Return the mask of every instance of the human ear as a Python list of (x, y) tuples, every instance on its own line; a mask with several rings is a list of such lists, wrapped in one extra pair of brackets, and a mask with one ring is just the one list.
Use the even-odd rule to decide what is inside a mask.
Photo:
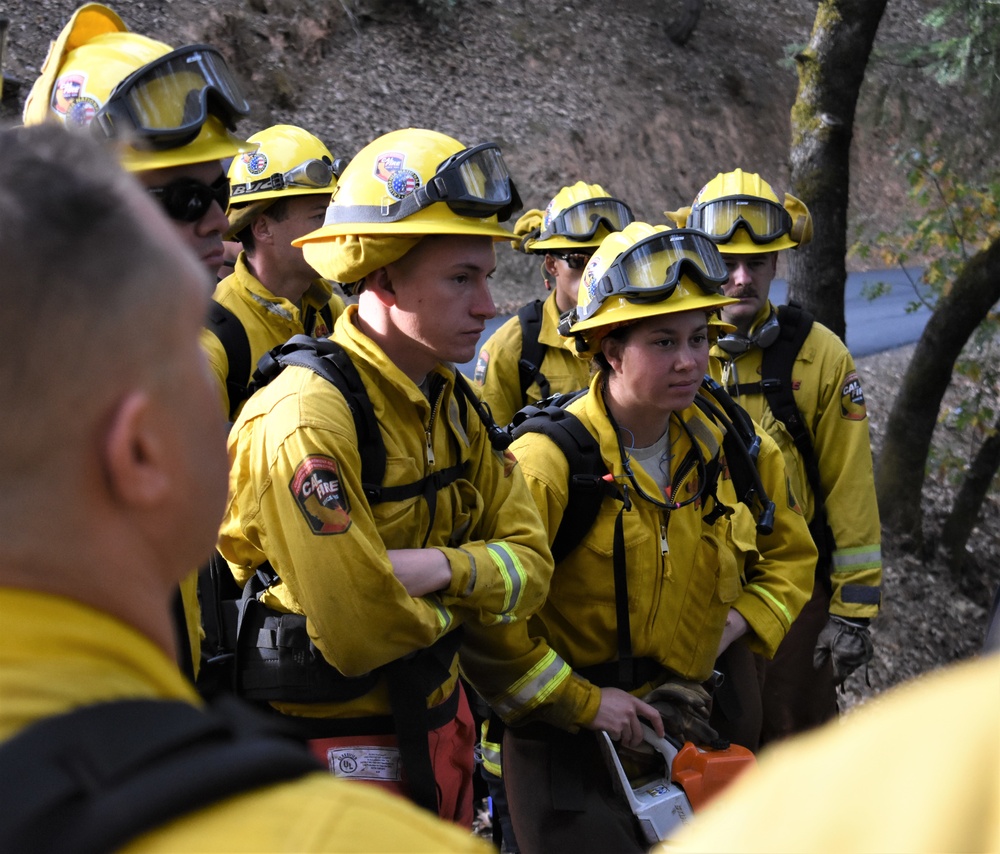
[(273, 235), (270, 228), (270, 219), (265, 215), (260, 215), (255, 218), (251, 224), (251, 231), (257, 244), (273, 242)]
[(601, 350), (608, 364), (615, 373), (620, 373), (622, 361), (621, 354), (621, 341), (611, 336), (605, 336), (600, 343)]
[(384, 305), (391, 306), (396, 304), (396, 296), (389, 267), (383, 266), (368, 274), (365, 279), (366, 290), (370, 290)]
[(103, 448), (103, 463), (110, 492), (118, 500), (131, 506), (148, 508), (159, 503), (170, 488), (170, 466), (169, 456), (149, 394), (144, 391), (132, 391), (120, 401), (113, 412), (104, 437)]

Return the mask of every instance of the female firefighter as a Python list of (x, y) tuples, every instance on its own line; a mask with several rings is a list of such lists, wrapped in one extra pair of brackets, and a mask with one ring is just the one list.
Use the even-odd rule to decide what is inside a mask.
[[(716, 737), (707, 722), (712, 699), (703, 687), (721, 650), (737, 640), (771, 656), (809, 595), (815, 551), (804, 520), (787, 487), (782, 456), (772, 441), (745, 422), (742, 445), (733, 441), (740, 431), (722, 390), (703, 389), (710, 347), (720, 326), (715, 313), (730, 301), (720, 292), (727, 272), (714, 245), (700, 232), (634, 223), (604, 239), (583, 272), (577, 305), (559, 327), (597, 366), (588, 390), (558, 413), (543, 414), (516, 429), (513, 447), (549, 534), (556, 566), (546, 603), (527, 623), (509, 625), (511, 651), (524, 661), (524, 675), (503, 694), (486, 697), (508, 724), (503, 742), (503, 771), (515, 833), (521, 850), (645, 850), (623, 797), (615, 794), (595, 735), (602, 729), (628, 749), (643, 744), (641, 722), (685, 740), (706, 744)], [(570, 443), (558, 439), (569, 421), (583, 426)], [(589, 442), (593, 449), (586, 471), (579, 470)], [(759, 445), (756, 466), (744, 451)], [(588, 513), (585, 507), (596, 493), (598, 505)], [(740, 485), (751, 476), (753, 490)], [(768, 494), (779, 506), (769, 510)]]

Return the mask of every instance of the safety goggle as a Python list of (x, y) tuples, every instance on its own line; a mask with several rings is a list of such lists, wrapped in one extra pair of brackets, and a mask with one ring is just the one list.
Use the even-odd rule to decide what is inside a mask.
[(231, 196), (235, 198), (245, 194), (272, 191), (280, 191), (290, 187), (296, 187), (322, 189), (330, 186), (343, 169), (344, 162), (341, 158), (332, 163), (325, 159), (312, 159), (302, 163), (285, 173), (276, 173), (260, 181), (235, 184), (231, 189)]
[(732, 238), (737, 228), (743, 227), (752, 241), (757, 244), (767, 244), (790, 232), (792, 225), (791, 217), (784, 207), (775, 202), (751, 196), (731, 196), (694, 205), (687, 221), (687, 227), (703, 231), (716, 241), (725, 242)]
[(603, 224), (609, 232), (620, 231), (635, 220), (630, 206), (619, 200), (609, 197), (583, 200), (565, 208), (555, 215), (539, 235), (538, 240), (559, 236), (581, 241), (592, 239)]
[(589, 261), (592, 256), (586, 253), (556, 252), (551, 252), (553, 256), (565, 262), (570, 269), (577, 270), (582, 270)]
[(238, 118), (249, 114), (250, 106), (222, 55), (215, 48), (200, 44), (183, 47), (153, 61), (132, 73), (117, 85), (102, 108), (95, 115), (92, 126), (109, 138), (125, 138), (157, 150), (165, 150), (186, 145), (196, 138), (209, 115), (216, 116), (229, 130), (233, 129)]
[(213, 202), (218, 203), (223, 213), (227, 208), (229, 201), (229, 184), (227, 176), (223, 175), (210, 185), (191, 178), (179, 178), (164, 186), (147, 188), (149, 193), (159, 200), (167, 214), (172, 220), (189, 223), (196, 222), (207, 214)]
[(523, 206), (497, 144), (488, 142), (460, 151), (440, 164), (434, 176), (398, 202), (379, 206), (344, 206), (330, 205), (324, 224), (331, 225), (346, 222), (396, 222), (438, 202), (444, 202), (458, 216), (484, 218), (495, 215), (502, 223)]
[(728, 271), (715, 244), (702, 233), (687, 228), (656, 233), (631, 246), (617, 258), (590, 291), (591, 299), (587, 306), (577, 311), (576, 322), (592, 317), (608, 297), (620, 296), (636, 303), (654, 302), (670, 298), (683, 275), (694, 281), (705, 294), (722, 294), (722, 285), (728, 280)]

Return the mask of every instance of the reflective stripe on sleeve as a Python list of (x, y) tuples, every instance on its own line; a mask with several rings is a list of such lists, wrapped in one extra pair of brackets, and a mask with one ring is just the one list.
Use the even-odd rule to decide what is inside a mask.
[(833, 571), (837, 573), (845, 573), (868, 569), (876, 569), (881, 567), (881, 546), (877, 544), (836, 550), (833, 553)]
[(568, 664), (559, 657), (553, 650), (549, 650), (540, 660), (503, 695), (493, 700), (491, 704), (497, 713), (507, 720), (513, 719), (535, 708), (545, 701), (564, 680), (569, 677), (572, 671)]
[(768, 599), (783, 615), (787, 623), (791, 626), (792, 620), (790, 613), (785, 605), (780, 601), (769, 591), (754, 583), (747, 585), (746, 589), (753, 590)]
[(525, 581), (525, 571), (513, 550), (504, 543), (489, 543), (486, 549), (500, 573), (505, 585), (505, 594), (503, 606), (496, 618), (496, 622), (507, 623), (517, 618), (511, 614), (518, 604)]

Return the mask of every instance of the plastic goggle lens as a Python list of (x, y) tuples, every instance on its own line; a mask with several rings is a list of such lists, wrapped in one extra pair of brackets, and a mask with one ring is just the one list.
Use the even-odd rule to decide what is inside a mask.
[(96, 114), (93, 126), (110, 138), (133, 137), (155, 149), (166, 149), (183, 146), (194, 140), (209, 115), (214, 115), (230, 128), (234, 127), (237, 119), (248, 114), (250, 107), (224, 59), (214, 48), (204, 45), (192, 45), (174, 51), (138, 69), (117, 85), (106, 103)]
[(609, 232), (622, 230), (635, 219), (630, 206), (618, 200), (609, 197), (598, 199), (588, 199), (570, 206), (559, 212), (540, 236), (540, 239), (557, 235), (578, 240), (586, 240), (594, 237), (602, 223)]
[(434, 178), (427, 185), (427, 196), (430, 201), (444, 201), (459, 216), (483, 217), (497, 214), (499, 221), (504, 221), (522, 205), (498, 146), (492, 143), (485, 143), (456, 154), (440, 166)]
[(605, 300), (612, 296), (622, 296), (633, 302), (651, 302), (667, 299), (673, 294), (682, 276), (688, 276), (705, 294), (722, 294), (721, 286), (728, 280), (728, 271), (715, 244), (702, 233), (684, 229), (659, 233), (635, 244), (619, 256), (592, 289), (592, 298), (586, 309), (579, 313), (580, 321), (593, 315)]
[(211, 185), (189, 178), (180, 178), (162, 187), (148, 188), (148, 192), (159, 200), (168, 216), (175, 221), (190, 223), (196, 222), (207, 214), (213, 202), (217, 203), (224, 212), (227, 208), (230, 197), (228, 180), (224, 174)]
[(694, 207), (687, 226), (703, 231), (715, 240), (729, 240), (741, 225), (747, 232), (753, 242), (761, 244), (769, 243), (790, 232), (791, 228), (791, 217), (781, 205), (764, 199), (737, 196), (714, 200)]

